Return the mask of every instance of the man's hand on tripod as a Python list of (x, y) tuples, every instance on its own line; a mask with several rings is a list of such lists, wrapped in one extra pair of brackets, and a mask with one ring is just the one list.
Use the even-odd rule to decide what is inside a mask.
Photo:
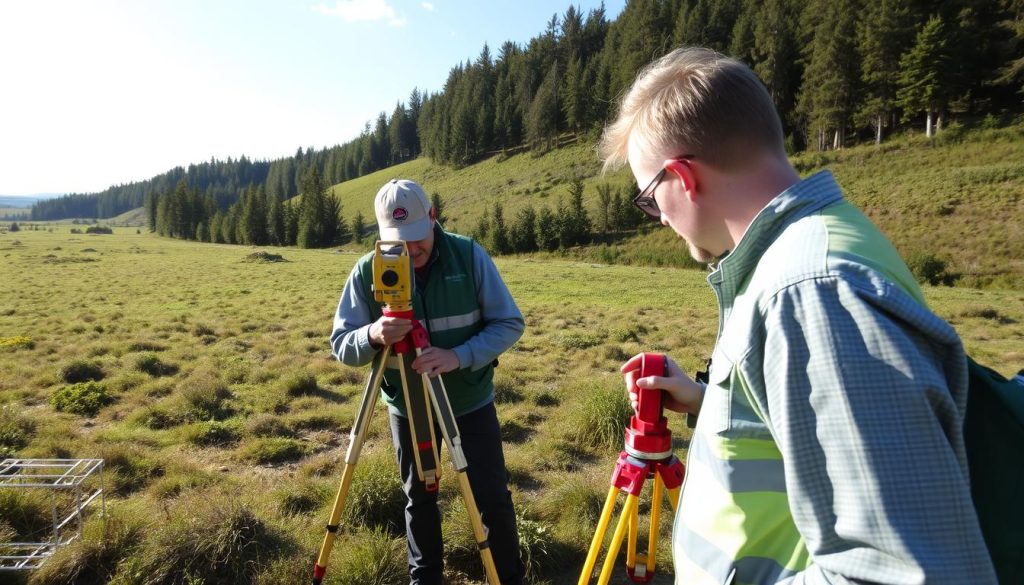
[(371, 324), (368, 334), (370, 342), (374, 347), (379, 348), (390, 345), (402, 340), (412, 330), (412, 320), (393, 317), (382, 316), (378, 320)]
[(412, 366), (415, 371), (420, 374), (426, 374), (431, 377), (458, 369), (460, 366), (458, 355), (452, 350), (432, 346), (423, 349), (421, 354), (413, 361)]
[[(700, 409), (703, 397), (702, 387), (681, 370), (677, 364), (669, 357), (665, 355), (668, 371), (668, 376), (650, 376), (637, 379), (636, 384), (640, 389), (660, 389), (666, 392), (664, 403), (665, 408), (678, 412), (698, 414)], [(623, 375), (630, 371), (640, 369), (644, 353), (639, 353), (621, 366), (620, 371)], [(629, 393), (631, 405), (634, 411), (637, 407), (637, 397), (635, 393), (630, 391), (627, 382), (627, 392)]]

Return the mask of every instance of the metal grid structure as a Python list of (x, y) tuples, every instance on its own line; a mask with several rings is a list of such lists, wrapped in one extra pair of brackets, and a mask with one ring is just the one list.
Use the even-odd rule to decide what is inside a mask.
[[(0, 464), (0, 490), (15, 489), (45, 490), (49, 492), (51, 507), (51, 527), (45, 539), (37, 542), (0, 542), (0, 572), (26, 570), (38, 568), (61, 547), (69, 544), (81, 535), (83, 526), (83, 510), (99, 496), (101, 503), (101, 513), (105, 517), (105, 502), (102, 459), (4, 459)], [(75, 526), (68, 527), (74, 520)]]

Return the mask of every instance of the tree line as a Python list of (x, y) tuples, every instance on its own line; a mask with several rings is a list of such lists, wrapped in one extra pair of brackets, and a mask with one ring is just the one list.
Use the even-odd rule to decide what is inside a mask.
[[(360, 211), (346, 223), (340, 201), (328, 193), (328, 187), (316, 167), (311, 167), (302, 175), (302, 200), (284, 200), (269, 195), (263, 186), (250, 186), (239, 201), (222, 212), (212, 197), (202, 195), (182, 179), (171, 192), (148, 198), (146, 204), (149, 229), (162, 236), (215, 243), (254, 245), (297, 246), (303, 248), (327, 247), (362, 242), (370, 227)], [(568, 200), (560, 196), (554, 208), (545, 205), (538, 210), (531, 205), (521, 208), (513, 219), (505, 220), (503, 207), (499, 201), (483, 212), (470, 234), (496, 255), (564, 249), (598, 240), (607, 242), (622, 238), (632, 233), (644, 223), (645, 215), (632, 204), (632, 194), (626, 186), (615, 187), (607, 183), (598, 186), (597, 217), (592, 219), (584, 203), (584, 186), (581, 178), (574, 178), (568, 186)], [(443, 226), (446, 219), (444, 202), (440, 194), (435, 192), (430, 196), (439, 221)]]
[(72, 217), (109, 217), (140, 206), (150, 194), (169, 192), (181, 179), (226, 211), (253, 186), (262, 187), (270, 199), (288, 199), (300, 193), (306, 168), (316, 167), (323, 181), (333, 185), (425, 154), (438, 163), (461, 166), (495, 153), (550, 149), (575, 136), (595, 136), (612, 112), (613, 104), (644, 65), (678, 45), (700, 45), (733, 55), (749, 64), (765, 83), (781, 115), (790, 149), (837, 149), (856, 141), (881, 140), (909, 123), (931, 135), (942, 128), (950, 115), (997, 116), (1019, 112), (1024, 88), (1024, 0), (734, 0), (631, 0), (617, 18), (609, 22), (603, 6), (584, 13), (573, 6), (551, 17), (542, 33), (525, 43), (503, 42), (495, 56), (486, 43), (476, 58), (453, 66), (441, 91), (412, 90), (406, 103), (398, 102), (389, 116), (384, 110), (352, 141), (325, 149), (299, 148), (295, 155), (271, 161), (216, 161), (175, 169), (150, 180), (114, 187), (95, 195), (70, 195), (33, 206), (32, 220)]

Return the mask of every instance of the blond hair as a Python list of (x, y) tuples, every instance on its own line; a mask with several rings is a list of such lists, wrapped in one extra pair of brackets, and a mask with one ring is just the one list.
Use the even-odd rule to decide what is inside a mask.
[(599, 148), (605, 171), (617, 169), (626, 163), (630, 138), (646, 152), (669, 157), (691, 155), (719, 168), (727, 169), (737, 167), (758, 148), (784, 153), (782, 126), (770, 95), (755, 74), (743, 63), (708, 49), (696, 48), (679, 48), (653, 62), (643, 69), (621, 101), (616, 120), (605, 127)]

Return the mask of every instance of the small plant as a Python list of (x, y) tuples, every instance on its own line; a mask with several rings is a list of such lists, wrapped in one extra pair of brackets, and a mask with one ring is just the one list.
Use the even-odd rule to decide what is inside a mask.
[(267, 263), (282, 262), (286, 262), (282, 255), (270, 253), (265, 251), (257, 251), (246, 256), (243, 261), (248, 262)]
[(283, 514), (290, 515), (303, 514), (313, 511), (327, 503), (332, 494), (330, 488), (322, 483), (310, 480), (304, 480), (297, 482), (289, 482), (277, 491), (276, 496), (278, 507)]
[(113, 234), (113, 230), (111, 227), (103, 226), (90, 226), (86, 228), (85, 233), (90, 234), (103, 234), (108, 235)]
[(0, 411), (0, 457), (8, 457), (15, 454), (18, 450), (27, 445), (29, 439), (35, 431), (35, 425), (32, 421), (17, 413), (9, 406), (5, 405)]
[(90, 417), (95, 416), (102, 407), (113, 402), (113, 398), (109, 394), (105, 385), (94, 381), (88, 381), (66, 386), (54, 393), (51, 398), (51, 404), (56, 410)]
[(237, 424), (219, 421), (207, 421), (194, 424), (185, 431), (186, 439), (191, 443), (198, 446), (206, 447), (210, 446), (215, 447), (224, 447), (229, 446), (237, 442), (240, 438), (240, 433)]
[(382, 529), (376, 528), (353, 537), (345, 548), (346, 553), (337, 571), (339, 585), (363, 585), (367, 584), (384, 585), (401, 585), (409, 581), (404, 539), (394, 537)]
[(605, 336), (600, 334), (564, 334), (556, 336), (556, 343), (564, 349), (585, 349), (599, 345), (604, 341)]
[(309, 447), (304, 443), (295, 439), (276, 437), (269, 438), (258, 438), (247, 443), (241, 450), (241, 455), (244, 460), (257, 464), (274, 464), (297, 460), (306, 455)]
[(398, 472), (390, 455), (381, 454), (375, 456), (363, 457), (356, 469), (355, 475), (348, 496), (345, 513), (346, 522), (367, 526), (377, 526), (386, 527), (394, 534), (398, 534), (404, 527), (404, 509), (406, 502)]
[(58, 374), (63, 381), (73, 384), (82, 382), (102, 380), (105, 375), (102, 369), (97, 363), (84, 360), (73, 360), (61, 368)]
[(315, 376), (306, 372), (298, 372), (285, 377), (282, 381), (282, 386), (289, 397), (297, 397), (307, 395), (316, 395), (320, 390)]
[(632, 413), (627, 394), (619, 387), (591, 387), (582, 389), (582, 407), (575, 412), (575, 419), (569, 428), (568, 437), (582, 446), (596, 448), (616, 448), (621, 447), (624, 429)]
[(134, 369), (154, 377), (177, 374), (178, 369), (176, 365), (163, 363), (156, 354), (146, 353), (136, 357), (133, 365)]
[(920, 253), (909, 256), (907, 264), (914, 276), (920, 283), (932, 285), (933, 286), (945, 283), (950, 277), (946, 272), (947, 263), (932, 253)]
[(0, 349), (33, 349), (35, 346), (34, 342), (31, 338), (24, 336), (14, 336), (10, 337), (0, 337)]

